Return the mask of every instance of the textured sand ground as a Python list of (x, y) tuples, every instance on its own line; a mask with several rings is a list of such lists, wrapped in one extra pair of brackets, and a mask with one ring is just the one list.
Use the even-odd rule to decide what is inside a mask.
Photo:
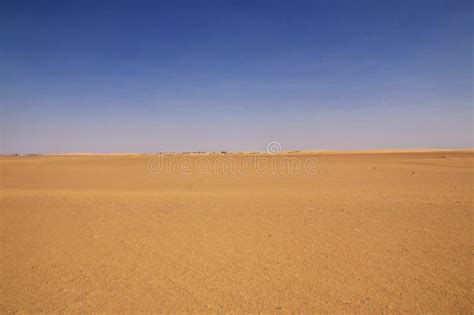
[[(315, 174), (261, 173), (251, 167), (243, 174), (228, 174), (216, 172), (184, 174), (175, 169), (157, 174), (149, 173), (150, 156), (95, 156), (1, 157), (0, 206), (0, 311), (58, 312), (182, 312), (436, 312), (472, 312), (472, 224), (474, 153), (465, 152), (429, 152), (425, 153), (342, 154), (294, 155), (299, 160), (318, 158)], [(228, 155), (237, 166), (243, 166), (246, 154)], [(188, 155), (193, 169), (199, 156)], [(206, 156), (213, 164), (219, 156)], [(272, 158), (283, 159), (289, 155), (280, 155)]]

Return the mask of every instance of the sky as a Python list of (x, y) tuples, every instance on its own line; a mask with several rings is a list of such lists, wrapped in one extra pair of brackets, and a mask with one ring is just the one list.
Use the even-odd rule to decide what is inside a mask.
[(473, 147), (473, 66), (473, 1), (467, 1), (183, 1), (51, 1), (20, 1), (0, 1), (0, 153), (127, 152), (212, 151), (264, 150), (269, 142), (278, 141), (283, 149), (455, 148)]

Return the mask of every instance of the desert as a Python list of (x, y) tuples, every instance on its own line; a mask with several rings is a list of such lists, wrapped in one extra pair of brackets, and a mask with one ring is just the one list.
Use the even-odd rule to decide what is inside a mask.
[[(473, 310), (472, 291), (472, 187), (474, 154), (472, 150), (386, 150), (381, 152), (284, 152), (273, 155), (264, 153), (166, 154), (159, 158), (172, 159), (176, 162), (169, 170), (150, 170), (150, 162), (160, 156), (147, 154), (121, 155), (49, 155), (0, 157), (0, 237), (2, 245), (0, 259), (0, 312), (5, 313), (98, 313), (190, 312), (197, 313), (340, 313), (469, 313)], [(297, 164), (309, 159), (317, 162), (311, 172), (280, 169), (264, 172), (250, 166), (239, 173), (219, 168), (197, 170), (196, 159), (205, 159), (211, 166), (224, 155), (238, 170), (246, 158), (258, 156), (278, 163), (290, 157)], [(186, 173), (177, 167), (183, 157), (188, 161)]]

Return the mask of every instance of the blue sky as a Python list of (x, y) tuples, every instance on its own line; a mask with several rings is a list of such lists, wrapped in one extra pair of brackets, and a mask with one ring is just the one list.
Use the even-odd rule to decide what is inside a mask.
[(284, 149), (339, 149), (445, 147), (473, 147), (472, 66), (473, 5), (471, 1), (123, 1), (87, 1), (2, 1), (0, 6), (0, 95), (1, 153), (210, 151), (217, 150), (264, 150), (269, 141), (279, 141)]

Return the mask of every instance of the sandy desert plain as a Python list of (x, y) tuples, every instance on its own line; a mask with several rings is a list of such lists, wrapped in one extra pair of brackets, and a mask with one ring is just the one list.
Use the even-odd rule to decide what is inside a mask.
[[(0, 312), (105, 312), (286, 313), (295, 312), (472, 313), (473, 205), (474, 151), (425, 151), (349, 152), (298, 152), (274, 154), (167, 154), (158, 157), (173, 162), (171, 168), (160, 171), (149, 167), (156, 155), (88, 155), (0, 156), (0, 235), (1, 241), (0, 270)], [(242, 167), (247, 159), (257, 157), (277, 162), (290, 158), (300, 164), (309, 159), (318, 159), (312, 172), (267, 171), (257, 170), (251, 161), (243, 173), (201, 168), (196, 162), (203, 159), (213, 165), (223, 156), (230, 158), (236, 168)], [(177, 167), (182, 159), (187, 160), (185, 172)]]

